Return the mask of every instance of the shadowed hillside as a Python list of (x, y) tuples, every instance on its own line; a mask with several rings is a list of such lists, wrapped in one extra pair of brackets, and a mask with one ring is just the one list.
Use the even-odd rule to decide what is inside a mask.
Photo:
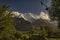
[(24, 31), (31, 31), (32, 29), (32, 27), (31, 22), (29, 22), (23, 19), (24, 18), (19, 18), (15, 17), (16, 24), (15, 27), (17, 30)]

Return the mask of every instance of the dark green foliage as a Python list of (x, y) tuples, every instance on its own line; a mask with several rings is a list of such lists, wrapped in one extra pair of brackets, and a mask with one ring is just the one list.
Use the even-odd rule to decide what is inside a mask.
[(60, 20), (60, 0), (52, 0), (52, 4), (53, 12), (53, 16), (55, 16), (59, 18)]
[(14, 37), (13, 33), (15, 32), (14, 23), (14, 21), (11, 14), (10, 13), (9, 11), (8, 13), (8, 7), (9, 9), (8, 5), (2, 5), (0, 8), (0, 39), (3, 40), (10, 40)]
[[(56, 17), (60, 20), (60, 4), (60, 0), (52, 0), (52, 4), (49, 10), (50, 15), (54, 21), (55, 17)], [(59, 21), (58, 25), (59, 23), (59, 28), (60, 26), (60, 21)]]

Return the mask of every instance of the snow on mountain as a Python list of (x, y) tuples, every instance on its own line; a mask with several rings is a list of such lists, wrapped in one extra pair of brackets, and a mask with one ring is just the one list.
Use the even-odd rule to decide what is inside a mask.
[(25, 20), (32, 22), (34, 19), (32, 18), (33, 17), (28, 14), (30, 13), (26, 14), (28, 13), (23, 13), (25, 14), (21, 14), (21, 17)]
[(22, 14), (24, 13), (15, 12), (13, 11), (12, 13), (14, 18), (15, 15), (15, 17), (19, 17), (20, 18), (21, 17), (26, 20), (29, 21), (37, 20), (38, 19), (49, 20), (50, 20), (49, 15), (43, 12), (40, 13), (40, 15), (36, 15), (31, 13), (26, 13)]
[(32, 22), (34, 19), (32, 18), (33, 17), (28, 14), (30, 13), (23, 13), (25, 14), (13, 11), (12, 12), (11, 14), (13, 14), (12, 18), (13, 17), (23, 18), (24, 20)]
[(21, 13), (13, 11), (10, 13), (13, 14), (12, 17), (17, 17), (21, 15)]
[(14, 15), (11, 17), (16, 17), (23, 18), (25, 20), (32, 22), (35, 20), (36, 20), (40, 19), (49, 21), (51, 23), (55, 23), (56, 24), (57, 23), (56, 20), (52, 22), (51, 21), (51, 20), (48, 14), (47, 14), (43, 12), (40, 13), (40, 15), (38, 15), (30, 13), (23, 13), (25, 14), (21, 13), (12, 11), (11, 15), (12, 14)]
[(35, 19), (40, 19), (39, 15), (34, 15), (36, 14), (29, 13), (30, 16)]
[(50, 20), (50, 19), (49, 15), (43, 12), (40, 13), (40, 18), (44, 20)]
[(43, 25), (49, 26), (49, 25), (54, 28), (57, 28), (58, 24), (58, 21), (54, 20), (53, 22), (50, 18), (49, 15), (43, 12), (40, 13), (40, 15), (36, 15), (31, 13), (23, 13), (25, 14), (17, 12), (12, 12), (13, 16), (11, 17), (15, 17), (22, 18), (26, 21), (32, 22), (33, 25), (33, 23), (37, 26), (38, 24), (38, 26), (42, 25), (45, 26)]

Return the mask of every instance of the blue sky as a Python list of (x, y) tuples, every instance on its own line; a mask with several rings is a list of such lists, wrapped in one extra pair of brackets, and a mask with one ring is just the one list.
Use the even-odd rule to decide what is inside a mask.
[[(41, 0), (0, 0), (0, 4), (5, 4), (6, 3), (10, 5), (10, 10), (17, 11), (24, 13), (31, 13), (29, 12), (33, 13), (38, 14), (42, 11), (45, 11), (46, 12), (45, 8), (47, 8), (45, 6), (40, 4), (40, 2)], [(48, 5), (49, 7), (50, 3), (50, 0), (42, 0), (42, 2), (46, 5)]]

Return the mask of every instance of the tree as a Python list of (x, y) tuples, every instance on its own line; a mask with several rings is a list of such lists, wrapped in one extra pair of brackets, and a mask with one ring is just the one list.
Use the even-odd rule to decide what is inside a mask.
[(1, 6), (0, 7), (0, 40), (10, 40), (14, 37), (13, 34), (15, 31), (14, 25), (15, 27), (14, 22), (14, 21), (12, 17), (12, 13), (11, 15), (9, 11), (8, 13), (9, 6), (7, 5), (3, 5)]
[[(60, 0), (52, 0), (52, 3), (50, 9), (49, 7), (49, 12), (52, 19), (54, 20), (56, 17), (60, 20), (60, 4)], [(60, 26), (60, 21), (59, 22), (59, 28)]]

